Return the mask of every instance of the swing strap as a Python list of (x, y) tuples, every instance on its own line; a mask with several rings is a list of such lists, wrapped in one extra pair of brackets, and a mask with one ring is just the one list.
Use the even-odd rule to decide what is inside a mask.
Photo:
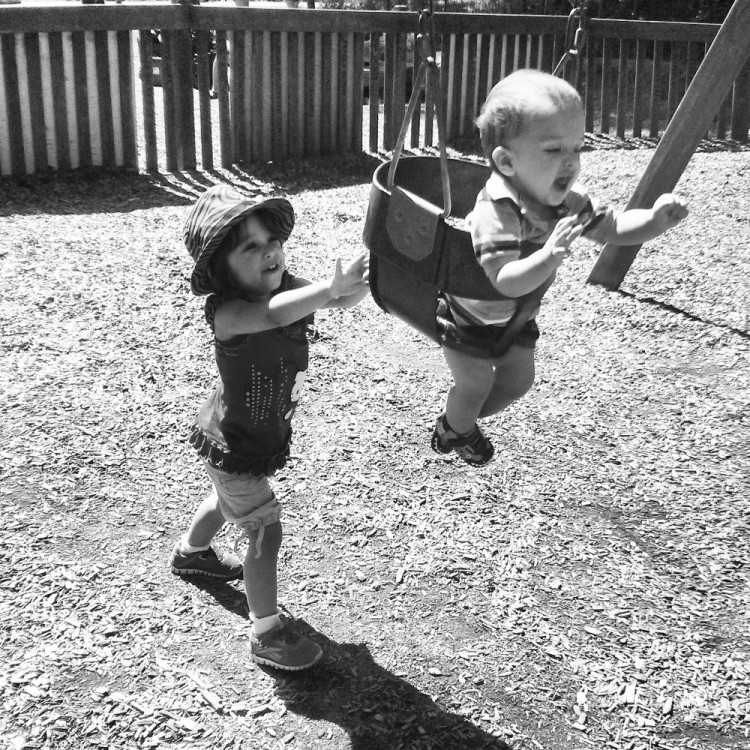
[[(577, 6), (573, 8), (568, 16), (564, 46), (565, 51), (552, 74), (556, 76), (565, 77), (565, 69), (568, 64), (573, 63), (574, 67), (572, 82), (576, 85), (578, 81), (580, 68), (580, 54), (586, 46), (586, 41), (590, 16), (588, 0), (579, 0)], [(572, 6), (574, 0), (570, 0)]]
[(450, 215), (452, 209), (445, 134), (445, 107), (442, 88), (438, 80), (439, 69), (436, 62), (433, 45), (433, 11), (425, 9), (419, 13), (419, 29), (417, 40), (420, 44), (422, 61), (419, 67), (395, 147), (387, 178), (387, 190), (393, 194), (397, 164), (402, 155), (407, 134), (416, 109), (419, 103), (422, 88), (427, 88), (427, 70), (433, 71), (432, 82), (438, 81), (438, 85), (433, 87), (436, 92), (435, 118), (437, 123), (443, 204), (441, 215), (444, 220)]

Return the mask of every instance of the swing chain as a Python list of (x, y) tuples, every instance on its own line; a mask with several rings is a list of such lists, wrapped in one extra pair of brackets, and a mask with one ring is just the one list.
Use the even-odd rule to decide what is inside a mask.
[[(433, 11), (433, 0), (430, 0), (430, 7), (422, 10), (418, 17), (418, 27), (417, 42), (419, 43), (422, 60), (415, 79), (410, 97), (394, 150), (387, 178), (387, 189), (393, 192), (397, 165), (402, 155), (409, 126), (418, 105), (422, 86), (426, 92), (429, 85), (434, 92), (434, 115), (437, 126), (443, 200), (443, 219), (450, 215), (452, 207), (445, 132), (446, 127), (445, 114), (445, 106), (442, 89), (437, 74), (439, 69), (436, 61), (433, 44), (434, 34)], [(427, 77), (428, 69), (432, 74)]]
[[(565, 66), (572, 61), (575, 67), (575, 71), (573, 80), (577, 83), (580, 64), (580, 54), (586, 46), (586, 39), (589, 25), (591, 0), (579, 0), (568, 16), (564, 43), (565, 51), (562, 57), (553, 71), (553, 75), (565, 76)], [(574, 5), (574, 0), (571, 0), (571, 5)]]
[(432, 68), (435, 64), (435, 53), (433, 45), (434, 33), (434, 25), (432, 1), (429, 8), (424, 8), (419, 12), (418, 21), (418, 25), (417, 42), (420, 48), (420, 55)]

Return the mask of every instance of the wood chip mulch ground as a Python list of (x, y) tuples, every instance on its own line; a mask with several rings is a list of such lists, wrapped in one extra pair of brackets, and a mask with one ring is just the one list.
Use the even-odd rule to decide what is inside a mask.
[[(360, 251), (372, 164), (313, 162), (202, 174), (59, 177), (0, 184), (0, 315), (2, 330), (0, 465), (3, 542), (0, 546), (0, 737), (7, 750), (312, 749), (738, 750), (750, 747), (750, 374), (750, 189), (750, 151), (703, 148), (693, 159), (678, 187), (692, 209), (684, 225), (643, 249), (620, 292), (585, 284), (597, 250), (581, 241), (543, 305), (536, 385), (526, 398), (485, 425), (498, 451), (494, 462), (479, 471), (429, 450), (429, 434), (450, 382), (438, 348), (367, 300), (354, 310), (319, 313), (306, 395), (298, 412), (292, 464), (273, 480), (286, 511), (280, 595), (284, 607), (327, 651), (320, 668), (297, 677), (253, 666), (247, 658), (247, 612), (241, 585), (192, 583), (171, 575), (166, 559), (206, 488), (206, 478), (185, 439), (197, 408), (214, 382), (215, 370), (200, 300), (188, 294), (190, 263), (180, 239), (187, 206), (212, 181), (229, 181), (266, 195), (289, 195), (300, 216), (287, 253), (295, 272), (317, 280), (332, 272), (334, 258)], [(584, 155), (585, 181), (596, 196), (624, 205), (653, 151), (621, 148), (592, 150)]]

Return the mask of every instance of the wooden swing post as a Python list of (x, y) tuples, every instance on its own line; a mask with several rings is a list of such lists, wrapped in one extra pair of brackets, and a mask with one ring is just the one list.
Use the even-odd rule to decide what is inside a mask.
[[(627, 209), (650, 207), (659, 195), (672, 191), (737, 77), (750, 56), (750, 0), (735, 0), (658, 145), (653, 156), (627, 205)], [(641, 246), (614, 246), (607, 244), (603, 250), (586, 282), (602, 285), (610, 289), (617, 289), (631, 266)]]

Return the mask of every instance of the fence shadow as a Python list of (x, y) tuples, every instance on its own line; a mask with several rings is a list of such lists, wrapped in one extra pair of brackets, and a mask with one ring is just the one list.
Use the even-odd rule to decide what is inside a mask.
[(206, 171), (193, 170), (170, 173), (109, 171), (98, 169), (82, 169), (65, 173), (49, 172), (0, 181), (0, 216), (25, 215), (41, 213), (56, 214), (127, 213), (134, 210), (175, 205), (188, 205), (213, 184), (229, 184), (244, 192), (266, 196), (275, 193), (293, 195), (309, 189), (319, 190), (368, 183), (374, 170), (382, 161), (376, 157), (363, 154), (355, 157), (330, 159), (311, 158), (292, 162), (235, 166), (231, 169)]

